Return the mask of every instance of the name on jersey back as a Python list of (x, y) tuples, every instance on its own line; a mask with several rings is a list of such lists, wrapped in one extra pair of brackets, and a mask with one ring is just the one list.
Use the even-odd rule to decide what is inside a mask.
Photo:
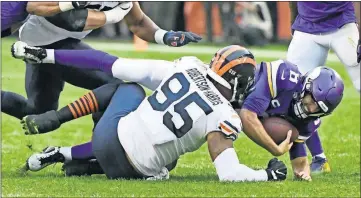
[(213, 91), (211, 89), (207, 82), (205, 77), (200, 71), (195, 68), (191, 68), (186, 70), (187, 74), (189, 75), (192, 80), (203, 93), (207, 98), (214, 106), (223, 103), (219, 95)]

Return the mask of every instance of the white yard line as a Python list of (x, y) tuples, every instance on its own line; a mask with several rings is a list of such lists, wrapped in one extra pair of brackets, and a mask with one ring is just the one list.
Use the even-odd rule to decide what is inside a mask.
[[(149, 44), (148, 48), (146, 51), (150, 52), (171, 53), (180, 53), (203, 54), (213, 54), (222, 47), (208, 46), (201, 46), (191, 45), (177, 48), (154, 44)], [(126, 51), (135, 51), (134, 45), (129, 43), (117, 43), (97, 42), (85, 41), (94, 48), (100, 50), (105, 50)], [(285, 59), (287, 52), (285, 51), (273, 50), (269, 50), (255, 49), (249, 48), (255, 56), (258, 56), (266, 58), (272, 58), (279, 59), (277, 58)], [(339, 62), (338, 57), (334, 54), (329, 53), (327, 61)]]

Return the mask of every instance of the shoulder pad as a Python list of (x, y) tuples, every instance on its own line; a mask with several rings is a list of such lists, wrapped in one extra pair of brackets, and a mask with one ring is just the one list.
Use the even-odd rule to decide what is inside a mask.
[(267, 73), (267, 79), (269, 86), (270, 91), (272, 98), (274, 98), (282, 91), (288, 91), (297, 88), (300, 82), (301, 74), (298, 69), (297, 66), (287, 61), (283, 60), (279, 60), (275, 61), (269, 62), (266, 63)]

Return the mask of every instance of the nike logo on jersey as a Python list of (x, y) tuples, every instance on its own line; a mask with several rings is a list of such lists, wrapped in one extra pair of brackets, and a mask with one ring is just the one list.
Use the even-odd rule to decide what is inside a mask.
[(285, 80), (284, 74), (284, 70), (282, 71), (281, 80)]

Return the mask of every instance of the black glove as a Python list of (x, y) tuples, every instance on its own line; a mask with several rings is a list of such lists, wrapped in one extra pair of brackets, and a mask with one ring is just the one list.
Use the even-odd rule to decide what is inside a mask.
[(83, 9), (87, 6), (88, 2), (86, 1), (72, 1), (72, 6), (73, 4), (74, 9)]
[(170, 31), (166, 33), (163, 38), (163, 41), (166, 45), (174, 47), (179, 47), (189, 44), (187, 43), (193, 42), (198, 43), (202, 38), (202, 37), (194, 33), (190, 32), (177, 31), (177, 32)]

